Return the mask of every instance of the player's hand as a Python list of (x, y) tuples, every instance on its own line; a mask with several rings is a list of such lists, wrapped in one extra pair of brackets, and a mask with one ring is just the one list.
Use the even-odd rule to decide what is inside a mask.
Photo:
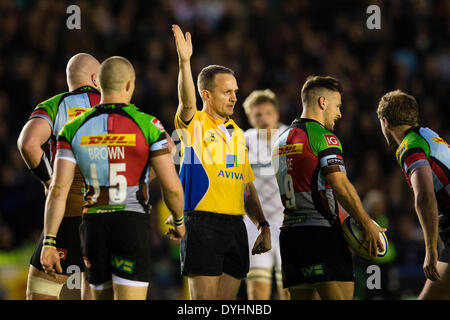
[(186, 36), (185, 37), (181, 29), (178, 25), (172, 25), (172, 30), (174, 34), (179, 60), (183, 62), (187, 61), (191, 58), (193, 50), (191, 36), (190, 32), (186, 32)]
[(172, 240), (181, 240), (184, 236), (186, 232), (185, 226), (184, 222), (183, 224), (179, 226), (175, 226), (174, 222), (173, 217), (171, 214), (168, 219), (167, 219), (165, 223), (171, 226), (165, 234), (167, 236)]
[(364, 240), (362, 244), (360, 245), (366, 246), (368, 253), (372, 256), (376, 256), (379, 248), (382, 252), (382, 250), (384, 246), (382, 241), (379, 236), (379, 232), (384, 232), (388, 229), (382, 228), (374, 223), (370, 218), (369, 223), (368, 223), (363, 227), (364, 229)]
[(43, 267), (45, 273), (51, 276), (56, 278), (56, 272), (60, 273), (64, 273), (63, 272), (60, 262), (60, 257), (58, 252), (56, 248), (54, 247), (43, 247), (41, 252), (41, 256), (40, 258), (42, 267)]
[(433, 247), (431, 248), (427, 248), (423, 266), (424, 273), (427, 279), (431, 280), (432, 281), (436, 281), (440, 280), (440, 275), (437, 269), (437, 264), (438, 254), (437, 247)]
[(252, 255), (259, 254), (261, 254), (270, 250), (271, 250), (271, 237), (270, 228), (266, 226), (262, 227), (259, 235), (255, 241), (252, 251)]

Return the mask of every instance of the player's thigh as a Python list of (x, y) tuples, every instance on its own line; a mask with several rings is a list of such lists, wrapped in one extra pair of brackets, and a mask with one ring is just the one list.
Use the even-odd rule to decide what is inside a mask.
[(319, 294), (320, 298), (324, 300), (351, 300), (353, 297), (354, 283), (350, 281), (343, 282), (339, 281), (331, 281), (329, 282), (325, 282), (315, 283), (314, 286)]
[(437, 269), (440, 276), (440, 281), (432, 281), (428, 279), (426, 281), (423, 289), (418, 298), (420, 300), (433, 300), (446, 299), (450, 299), (450, 267), (448, 263), (440, 261), (438, 261), (437, 265)]
[(271, 296), (272, 283), (270, 282), (254, 280), (247, 280), (247, 295), (249, 300), (268, 300), (272, 297)]
[(124, 278), (119, 277), (113, 274), (112, 279), (114, 296), (114, 300), (146, 300), (147, 296), (148, 289), (149, 283), (147, 282), (129, 280)]
[(111, 280), (99, 285), (95, 285), (91, 284), (89, 285), (91, 289), (93, 299), (96, 300), (113, 300), (114, 298), (112, 280)]
[(68, 277), (67, 275), (61, 275), (57, 274), (55, 279), (44, 272), (39, 270), (32, 265), (30, 265), (28, 274), (26, 296), (27, 300), (55, 300), (59, 299), (62, 288)]
[(299, 285), (291, 287), (288, 289), (289, 293), (289, 296), (291, 300), (320, 300), (320, 297), (315, 287), (311, 284), (304, 283), (304, 284)]
[[(258, 267), (256, 268), (250, 268), (246, 279), (248, 300), (266, 300), (270, 299), (272, 284), (272, 268), (268, 267)], [(252, 256), (249, 260), (252, 261)], [(261, 254), (257, 256), (262, 256)]]
[(188, 277), (188, 283), (190, 296), (191, 300), (207, 300), (216, 299), (219, 285), (220, 276), (206, 276), (200, 275), (190, 274), (186, 277)]
[(216, 299), (223, 300), (232, 300), (236, 299), (236, 297), (241, 281), (241, 279), (230, 275), (225, 273), (223, 273), (219, 278), (218, 290), (217, 291)]
[(92, 300), (94, 299), (93, 294), (91, 288), (87, 279), (86, 272), (82, 272), (81, 275), (81, 299), (84, 300)]
[(277, 295), (278, 293), (277, 299), (282, 300), (288, 300), (290, 299), (290, 295), (289, 290), (288, 288), (283, 288), (283, 286), (282, 282), (277, 282)]

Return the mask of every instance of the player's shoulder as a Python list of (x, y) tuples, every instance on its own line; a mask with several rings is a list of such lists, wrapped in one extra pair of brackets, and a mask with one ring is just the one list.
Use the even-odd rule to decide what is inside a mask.
[(316, 148), (318, 152), (319, 152), (325, 149), (332, 148), (338, 148), (342, 150), (342, 146), (340, 141), (336, 134), (331, 131), (327, 129), (320, 123), (315, 121), (307, 121), (306, 125), (308, 136), (311, 146)]
[(133, 119), (144, 133), (149, 143), (154, 140), (158, 139), (161, 133), (165, 132), (164, 127), (158, 118), (153, 115), (146, 113), (141, 110), (134, 104), (130, 104), (122, 109), (127, 112)]
[(35, 109), (44, 108), (49, 108), (56, 109), (58, 106), (63, 97), (67, 95), (70, 92), (64, 92), (53, 96), (50, 98), (41, 102), (37, 105)]
[(423, 134), (438, 136), (435, 132), (428, 128), (418, 127), (412, 127), (408, 129), (402, 141), (399, 145), (396, 151), (396, 158), (400, 164), (406, 155), (417, 152), (423, 152), (427, 154), (429, 153), (429, 147), (428, 143), (422, 135)]
[(253, 128), (251, 128), (244, 131), (245, 138), (249, 138), (257, 136), (257, 129)]

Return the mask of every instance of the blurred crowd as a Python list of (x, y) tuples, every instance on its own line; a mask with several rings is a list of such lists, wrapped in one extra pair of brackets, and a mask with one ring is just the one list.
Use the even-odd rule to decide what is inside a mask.
[[(16, 140), (35, 105), (67, 89), (65, 78), (65, 65), (71, 56), (80, 52), (90, 53), (100, 61), (111, 55), (125, 56), (133, 63), (137, 76), (133, 102), (143, 110), (158, 117), (169, 133), (173, 131), (173, 119), (177, 105), (177, 84), (178, 62), (170, 25), (176, 23), (192, 33), (194, 49), (192, 64), (194, 78), (205, 65), (218, 64), (230, 67), (235, 71), (239, 87), (238, 103), (233, 119), (244, 129), (250, 128), (240, 103), (255, 89), (271, 88), (277, 95), (282, 123), (290, 124), (301, 112), (300, 89), (308, 75), (332, 75), (343, 83), (343, 118), (336, 123), (335, 131), (342, 143), (348, 175), (356, 187), (369, 213), (387, 227), (393, 255), (383, 270), (385, 282), (380, 290), (370, 291), (365, 288), (367, 262), (355, 259), (357, 283), (356, 298), (405, 299), (417, 295), (425, 280), (422, 270), (424, 254), (422, 235), (414, 211), (412, 195), (395, 160), (394, 150), (385, 144), (375, 111), (378, 101), (385, 92), (399, 88), (415, 96), (420, 107), (421, 125), (430, 127), (449, 142), (450, 136), (448, 109), (450, 73), (450, 2), (446, 0), (375, 1), (345, 0), (321, 1), (275, 0), (158, 0), (146, 1), (80, 0), (75, 3), (81, 10), (81, 30), (68, 30), (66, 9), (73, 2), (60, 0), (1, 0), (0, 8), (0, 298), (20, 297), (21, 287), (16, 295), (11, 294), (11, 286), (5, 285), (14, 276), (23, 279), (22, 274), (10, 276), (19, 267), (27, 269), (30, 252), (42, 228), (44, 204), (44, 192), (39, 182), (27, 169), (17, 150)], [(182, 280), (178, 273), (178, 246), (161, 236), (160, 197), (157, 184), (152, 189), (154, 233), (152, 240), (153, 281), (152, 298), (169, 299), (183, 298)], [(377, 4), (381, 10), (381, 29), (369, 30), (366, 25), (368, 5)]]

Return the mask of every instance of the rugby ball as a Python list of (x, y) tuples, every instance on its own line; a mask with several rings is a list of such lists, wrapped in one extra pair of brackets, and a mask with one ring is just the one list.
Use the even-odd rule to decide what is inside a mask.
[[(367, 245), (361, 246), (361, 244), (364, 239), (364, 232), (362, 228), (351, 216), (347, 216), (342, 222), (342, 226), (344, 237), (347, 242), (353, 251), (358, 255), (368, 260), (375, 262), (380, 262), (386, 255), (388, 251), (388, 241), (386, 236), (384, 232), (379, 233), (380, 238), (383, 244), (383, 250), (378, 249), (377, 256), (370, 256), (367, 250)], [(379, 225), (376, 222), (372, 220), (377, 226)]]

